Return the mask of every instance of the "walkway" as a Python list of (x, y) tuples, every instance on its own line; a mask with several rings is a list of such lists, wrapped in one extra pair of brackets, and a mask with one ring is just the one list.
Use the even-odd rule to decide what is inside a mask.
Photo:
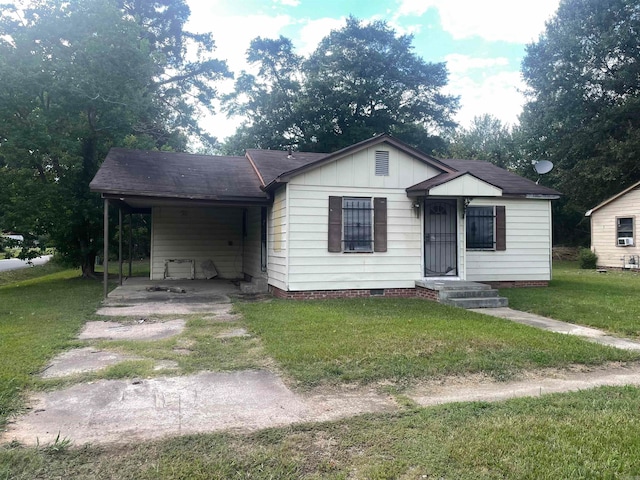
[(507, 307), (501, 308), (490, 308), (474, 309), (475, 312), (502, 318), (541, 329), (553, 332), (578, 336), (592, 342), (610, 346), (621, 349), (628, 350), (640, 350), (640, 342), (618, 337), (612, 336), (600, 330), (594, 328), (581, 326), (525, 312), (514, 310)]
[[(406, 398), (421, 406), (470, 401), (498, 401), (512, 398), (581, 390), (601, 386), (640, 385), (640, 364), (590, 367), (577, 366), (573, 369), (530, 372), (521, 380), (510, 382), (498, 382), (481, 375), (440, 379), (425, 382), (404, 392), (402, 401), (376, 388), (347, 385), (322, 388), (303, 393), (291, 391), (277, 374), (264, 370), (229, 372), (203, 372), (193, 375), (121, 380), (102, 380), (74, 385), (57, 391), (37, 392), (33, 395), (30, 410), (10, 424), (0, 441), (16, 440), (27, 445), (44, 445), (60, 438), (68, 438), (77, 446), (87, 443), (125, 443), (186, 434), (233, 430), (249, 431), (298, 423), (335, 420), (365, 413), (398, 412), (406, 408)], [(194, 291), (182, 293), (148, 291), (139, 287), (128, 290), (124, 289), (112, 297), (101, 313), (106, 316), (129, 312), (134, 308), (156, 310), (161, 304), (165, 310), (200, 305), (202, 292)], [(609, 336), (598, 330), (574, 325), (506, 308), (480, 309), (480, 313), (494, 315), (550, 331), (581, 336), (589, 340), (619, 348), (639, 350), (640, 343)], [(231, 311), (231, 304), (224, 300), (226, 289), (232, 290), (231, 286), (219, 284), (219, 304), (209, 304), (207, 321), (232, 322), (239, 320)], [(142, 329), (146, 322), (141, 323), (111, 326), (109, 332), (132, 332), (136, 325)], [(87, 357), (101, 354), (89, 347), (75, 353)], [(157, 304), (146, 300), (157, 293), (163, 296)], [(171, 320), (157, 325), (168, 328)]]

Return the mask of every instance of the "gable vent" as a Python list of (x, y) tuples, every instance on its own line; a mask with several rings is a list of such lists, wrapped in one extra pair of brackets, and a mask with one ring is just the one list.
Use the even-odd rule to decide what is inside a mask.
[(375, 151), (375, 176), (389, 176), (389, 151)]

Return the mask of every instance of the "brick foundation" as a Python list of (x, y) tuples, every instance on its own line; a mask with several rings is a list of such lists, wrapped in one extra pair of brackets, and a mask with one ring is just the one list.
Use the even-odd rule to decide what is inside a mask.
[(418, 297), (437, 301), (437, 292), (422, 288), (398, 288), (376, 289), (354, 289), (332, 290), (292, 291), (285, 291), (279, 288), (269, 285), (269, 292), (277, 298), (300, 300), (325, 299), (348, 298), (368, 298), (372, 297), (401, 298), (413, 298)]
[[(285, 291), (275, 286), (269, 285), (269, 292), (274, 296), (278, 298), (296, 300), (330, 299), (345, 298), (371, 298), (375, 297), (398, 298), (420, 298), (437, 302), (439, 299), (439, 291), (419, 286), (412, 288), (363, 289), (322, 290), (300, 291)], [(548, 281), (503, 281), (499, 282), (481, 282), (489, 285), (494, 288), (548, 287)]]

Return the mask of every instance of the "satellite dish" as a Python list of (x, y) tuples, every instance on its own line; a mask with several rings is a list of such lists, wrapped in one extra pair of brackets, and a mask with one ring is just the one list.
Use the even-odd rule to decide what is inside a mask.
[(548, 173), (553, 169), (553, 163), (549, 161), (545, 160), (541, 160), (534, 163), (534, 168), (536, 172), (540, 175)]

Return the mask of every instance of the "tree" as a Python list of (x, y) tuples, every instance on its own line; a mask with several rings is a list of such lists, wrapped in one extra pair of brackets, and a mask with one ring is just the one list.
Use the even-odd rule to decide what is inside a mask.
[(333, 151), (380, 133), (390, 133), (426, 151), (443, 145), (438, 136), (455, 125), (451, 117), (457, 107), (457, 99), (441, 92), (447, 81), (447, 72), (444, 63), (427, 63), (413, 52), (412, 36), (400, 36), (384, 22), (378, 21), (368, 24), (349, 16), (345, 27), (333, 31), (322, 40), (316, 50), (306, 60), (296, 56), (290, 41), (282, 37), (276, 41), (255, 40), (248, 52), (248, 58), (261, 69), (258, 77), (243, 74), (236, 83), (235, 93), (227, 98), (226, 106), (228, 113), (248, 115), (247, 121), (229, 141), (236, 147), (284, 148), (290, 145), (307, 151)]
[(516, 170), (518, 166), (518, 161), (516, 153), (516, 148), (512, 132), (507, 125), (503, 124), (500, 119), (488, 114), (476, 116), (469, 127), (461, 129), (455, 134), (449, 147), (449, 153), (453, 158), (482, 160), (491, 162), (500, 167), (512, 170)]
[[(640, 3), (634, 0), (562, 0), (557, 12), (538, 41), (528, 46), (522, 69), (529, 88), (529, 98), (521, 117), (523, 147), (531, 159), (548, 159), (554, 162), (556, 169), (545, 179), (566, 195), (557, 214), (568, 227), (561, 234), (567, 241), (580, 241), (573, 232), (583, 219), (586, 210), (640, 179), (640, 50), (638, 40), (640, 33)], [(586, 235), (586, 228), (578, 227), (581, 235)]]
[[(227, 73), (223, 63), (202, 55), (214, 45), (209, 37), (187, 35), (182, 30), (189, 11), (181, 0), (159, 0), (155, 2), (119, 2), (108, 0), (40, 0), (23, 9), (4, 5), (0, 25), (0, 76), (4, 80), (0, 93), (0, 168), (8, 201), (0, 215), (0, 225), (32, 237), (48, 233), (58, 252), (73, 264), (82, 267), (84, 276), (92, 276), (94, 262), (102, 238), (101, 205), (98, 196), (89, 192), (88, 186), (110, 146), (122, 146), (184, 150), (188, 135), (200, 133), (194, 115), (199, 105), (216, 93), (209, 83)], [(200, 48), (200, 57), (192, 62), (186, 58), (186, 50), (190, 43)], [(30, 255), (26, 244), (23, 256)]]
[(304, 118), (300, 116), (302, 88), (301, 81), (302, 58), (294, 53), (292, 41), (282, 36), (277, 39), (265, 39), (258, 37), (253, 39), (247, 52), (247, 61), (258, 68), (258, 76), (243, 71), (236, 81), (234, 92), (224, 97), (227, 112), (231, 115), (239, 115), (248, 119), (227, 143), (226, 149), (240, 154), (249, 146), (256, 148), (281, 147), (285, 144), (297, 144), (305, 140)]

